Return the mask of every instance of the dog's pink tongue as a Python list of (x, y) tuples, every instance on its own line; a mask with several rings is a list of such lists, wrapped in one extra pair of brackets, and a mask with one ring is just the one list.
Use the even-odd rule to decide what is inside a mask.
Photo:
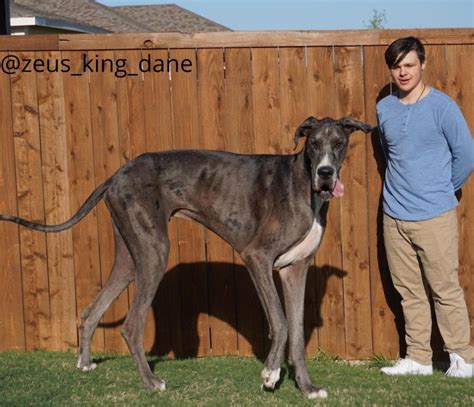
[(332, 196), (338, 198), (343, 196), (344, 194), (344, 186), (337, 178), (335, 186), (332, 192)]

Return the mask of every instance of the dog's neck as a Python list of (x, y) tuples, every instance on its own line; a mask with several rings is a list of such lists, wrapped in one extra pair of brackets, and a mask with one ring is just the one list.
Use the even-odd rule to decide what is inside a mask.
[(328, 212), (329, 206), (329, 201), (324, 201), (319, 198), (316, 193), (312, 192), (311, 197), (311, 206), (315, 217), (318, 218), (319, 224), (324, 227), (326, 226), (327, 210)]
[(329, 202), (323, 200), (312, 190), (311, 181), (312, 174), (311, 169), (311, 161), (306, 152), (306, 144), (302, 151), (299, 152), (297, 161), (299, 161), (300, 169), (305, 175), (309, 181), (307, 185), (309, 186), (310, 203), (314, 216), (320, 218), (320, 224), (324, 227), (326, 224), (326, 219), (327, 211), (329, 206)]
[(314, 215), (315, 214), (319, 213), (325, 201), (324, 201), (318, 197), (318, 195), (314, 192), (312, 192), (311, 195), (311, 207), (313, 211)]
[(304, 183), (305, 187), (308, 201), (307, 201), (310, 205), (315, 216), (318, 216), (324, 212), (324, 222), (325, 220), (325, 208), (327, 212), (327, 206), (323, 200), (319, 198), (317, 194), (313, 192), (311, 185), (311, 162), (306, 152), (306, 148), (303, 148), (300, 152), (295, 155), (295, 161), (294, 166), (299, 175), (308, 181)]

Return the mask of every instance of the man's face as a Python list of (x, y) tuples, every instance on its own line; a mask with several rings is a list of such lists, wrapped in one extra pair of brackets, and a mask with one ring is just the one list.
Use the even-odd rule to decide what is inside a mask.
[(421, 64), (421, 63), (415, 51), (410, 51), (404, 58), (391, 68), (391, 74), (394, 81), (400, 90), (406, 94), (410, 93), (421, 81), (425, 63)]

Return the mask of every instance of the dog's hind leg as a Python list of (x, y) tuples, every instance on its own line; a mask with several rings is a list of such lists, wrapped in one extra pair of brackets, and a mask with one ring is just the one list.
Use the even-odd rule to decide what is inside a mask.
[(147, 311), (151, 304), (161, 280), (165, 274), (169, 250), (169, 242), (167, 232), (167, 219), (159, 222), (142, 234), (134, 234), (128, 243), (136, 265), (136, 292), (122, 330), (122, 334), (127, 344), (136, 364), (143, 382), (146, 387), (153, 390), (165, 390), (165, 382), (155, 376), (152, 372), (146, 359), (143, 342), (145, 322)]
[(270, 328), (272, 342), (270, 350), (264, 364), (264, 368), (261, 374), (263, 386), (268, 389), (274, 389), (280, 378), (280, 372), (284, 357), (285, 346), (287, 341), (288, 331), (287, 323), (279, 297), (273, 279), (272, 270), (272, 266), (266, 257), (257, 252), (251, 254), (247, 252), (240, 254), (251, 275), (266, 314)]
[(99, 322), (105, 312), (111, 304), (129, 284), (135, 277), (135, 270), (133, 261), (123, 239), (114, 225), (115, 251), (115, 258), (113, 268), (109, 277), (106, 283), (94, 300), (90, 305), (86, 307), (82, 313), (82, 324), (80, 330), (80, 342), (78, 354), (77, 368), (87, 371), (93, 369), (97, 366), (91, 362), (91, 343), (92, 337)]
[(296, 381), (301, 391), (309, 398), (326, 398), (327, 394), (324, 388), (314, 386), (310, 379), (304, 359), (305, 355), (304, 322), (303, 318), (304, 314), (304, 301), (306, 280), (308, 267), (313, 257), (302, 260), (280, 270), (283, 291), (285, 303), (285, 307), (289, 330), (289, 360), (295, 370), (295, 375)]

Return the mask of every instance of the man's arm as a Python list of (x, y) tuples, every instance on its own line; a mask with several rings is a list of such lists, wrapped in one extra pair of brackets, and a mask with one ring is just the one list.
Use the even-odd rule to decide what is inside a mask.
[(448, 143), (452, 156), (452, 181), (455, 191), (461, 188), (474, 170), (474, 141), (468, 126), (458, 106), (453, 101), (447, 108), (442, 119), (441, 126)]

